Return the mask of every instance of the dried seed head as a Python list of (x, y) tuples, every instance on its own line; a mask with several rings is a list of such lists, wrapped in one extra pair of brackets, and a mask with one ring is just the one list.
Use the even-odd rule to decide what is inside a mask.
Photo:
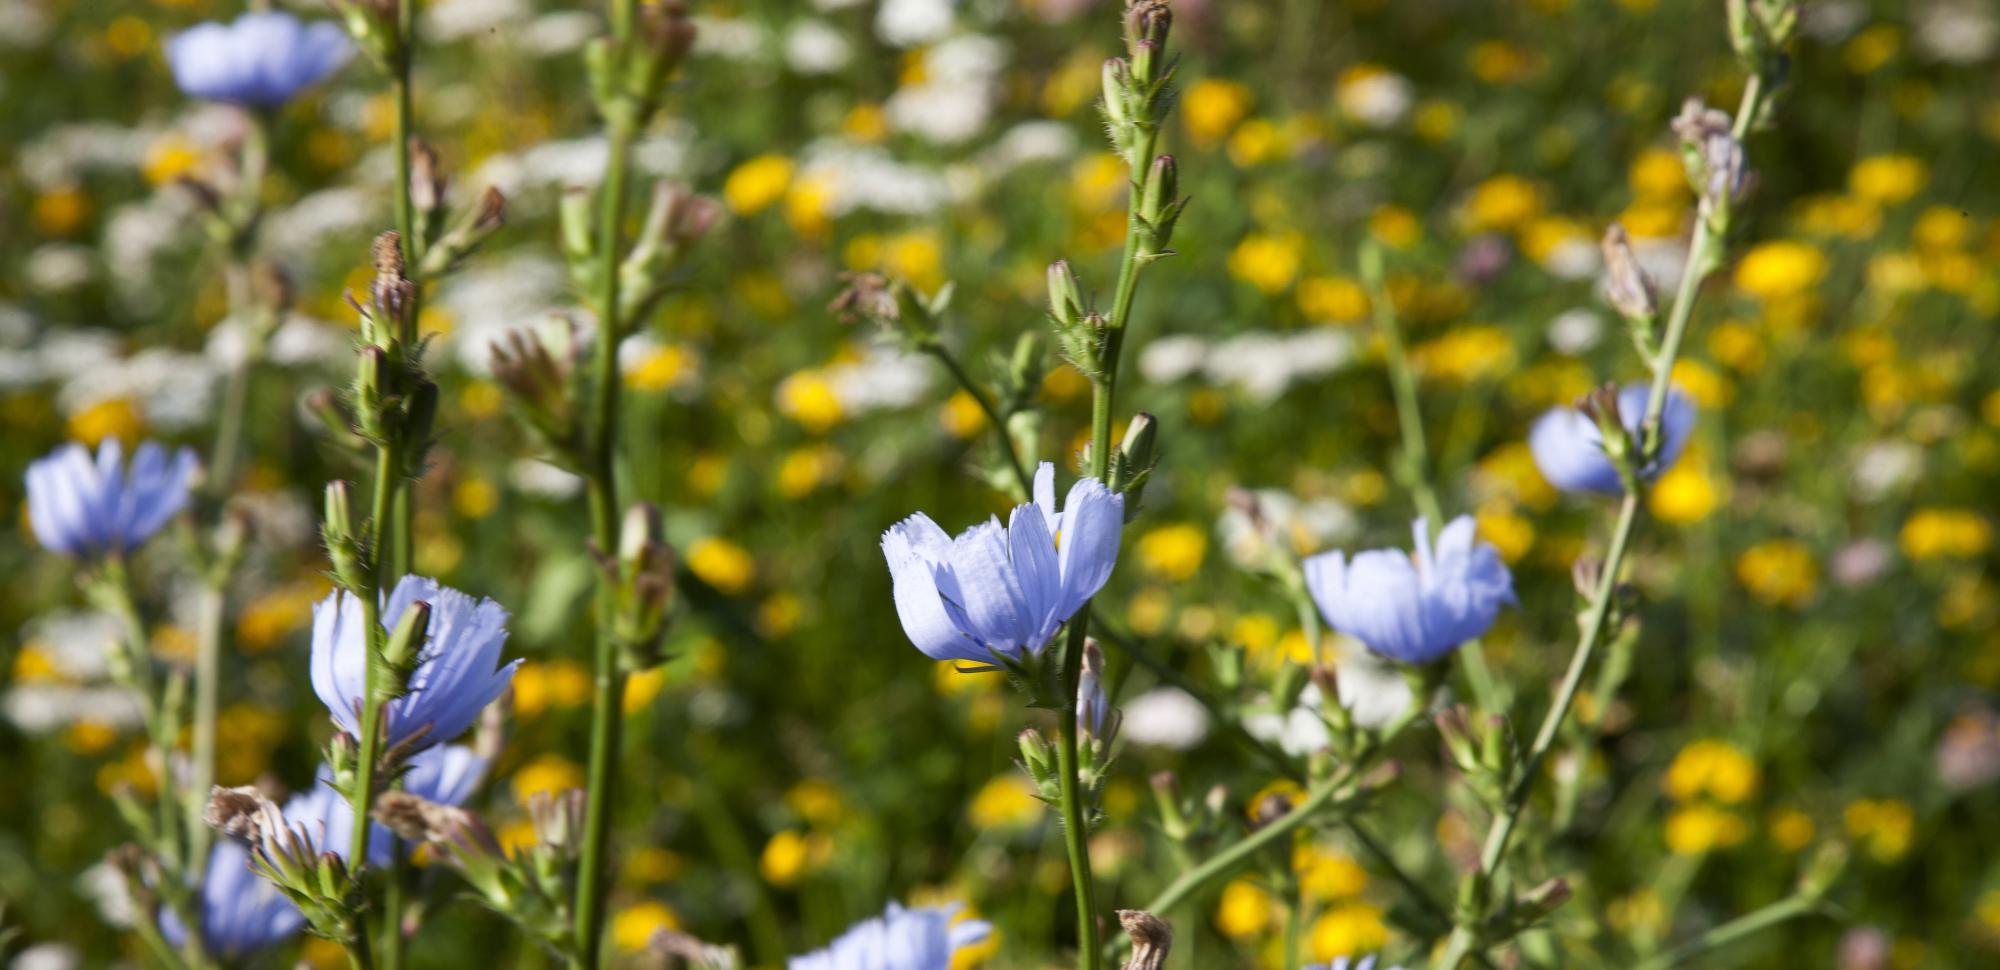
[(1123, 970), (1159, 970), (1164, 966), (1172, 944), (1173, 935), (1170, 924), (1151, 913), (1139, 910), (1118, 910), (1119, 921), (1134, 945)]

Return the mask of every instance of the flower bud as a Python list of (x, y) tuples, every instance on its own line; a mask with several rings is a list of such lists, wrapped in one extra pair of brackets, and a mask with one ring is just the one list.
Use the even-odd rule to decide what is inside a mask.
[(412, 137), (408, 140), (410, 189), (410, 204), (418, 213), (428, 216), (436, 214), (444, 205), (449, 182), (434, 148), (421, 138)]
[(1605, 293), (1608, 300), (1626, 319), (1635, 321), (1649, 319), (1657, 315), (1657, 290), (1654, 282), (1639, 263), (1631, 245), (1629, 236), (1621, 224), (1613, 223), (1606, 231), (1601, 245), (1606, 271)]
[(1127, 427), (1115, 459), (1112, 475), (1112, 490), (1125, 495), (1126, 522), (1130, 522), (1137, 516), (1144, 490), (1155, 466), (1158, 431), (1158, 421), (1148, 412), (1138, 412), (1133, 417)]
[(1152, 255), (1161, 254), (1166, 248), (1183, 205), (1178, 196), (1177, 165), (1172, 155), (1160, 155), (1154, 159), (1147, 174), (1137, 216), (1153, 231), (1150, 249)]
[(1079, 281), (1067, 260), (1058, 260), (1050, 264), (1047, 273), (1050, 314), (1060, 324), (1072, 325), (1083, 318), (1087, 310), (1081, 294)]
[(588, 190), (571, 188), (563, 191), (559, 204), (559, 218), (560, 234), (565, 255), (572, 265), (591, 262), (594, 250), (592, 198)]
[(349, 484), (345, 481), (335, 480), (326, 485), (322, 533), (333, 567), (334, 574), (344, 586), (353, 589), (363, 587), (366, 578), (364, 562), (352, 516)]
[(395, 683), (382, 685), (384, 695), (375, 700), (385, 701), (400, 695), (408, 675), (415, 667), (426, 640), (432, 608), (428, 602), (418, 601), (409, 605), (402, 614), (384, 646), (382, 659), (392, 673)]

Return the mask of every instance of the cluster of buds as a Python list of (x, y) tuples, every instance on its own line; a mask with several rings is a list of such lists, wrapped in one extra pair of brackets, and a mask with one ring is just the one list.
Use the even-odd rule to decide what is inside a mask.
[[(1679, 139), (1684, 163), (1692, 186), (1699, 200), (1699, 214), (1717, 238), (1725, 237), (1734, 206), (1748, 196), (1755, 184), (1755, 175), (1748, 170), (1743, 145), (1735, 131), (1734, 121), (1727, 112), (1709, 107), (1698, 97), (1690, 97), (1670, 126)], [(1713, 267), (1690, 267), (1690, 271), (1704, 272)]]
[(1800, 24), (1801, 6), (1796, 0), (1727, 0), (1727, 17), (1732, 46), (1744, 67), (1754, 73), (1770, 76), (1780, 75), (1785, 67), (1786, 51)]
[(558, 464), (577, 470), (584, 466), (585, 431), (577, 402), (581, 399), (574, 381), (581, 370), (577, 366), (584, 346), (574, 322), (566, 318), (555, 318), (545, 327), (525, 327), (513, 329), (489, 346), (491, 372), (512, 403), (512, 412), (547, 455)]
[(1641, 468), (1648, 466), (1661, 446), (1662, 437), (1658, 432), (1658, 420), (1642, 428), (1639, 438), (1635, 440), (1621, 411), (1619, 387), (1614, 383), (1607, 382), (1595, 388), (1576, 402), (1576, 410), (1595, 424), (1599, 432), (1602, 451), (1616, 471), (1628, 495), (1637, 493)]
[(315, 840), (324, 838), (324, 823), (291, 823), (277, 805), (255, 787), (215, 787), (204, 809), (203, 821), (219, 833), (248, 845), (252, 868), (298, 906), (315, 932), (334, 940), (354, 940), (362, 932), (360, 888), (341, 856)]
[(1049, 318), (1062, 355), (1080, 372), (1094, 381), (1101, 380), (1104, 374), (1103, 355), (1108, 327), (1106, 319), (1084, 298), (1078, 277), (1067, 260), (1057, 260), (1048, 267)]
[(613, 635), (628, 669), (644, 671), (665, 661), (662, 646), (675, 585), (675, 554), (666, 542), (660, 509), (650, 503), (637, 503), (628, 508), (621, 527), (619, 547), (615, 559), (598, 554), (598, 567), (605, 571), (614, 601)]
[(662, 181), (655, 183), (647, 215), (633, 247), (621, 266), (619, 320), (640, 320), (677, 282), (677, 272), (689, 252), (721, 219), (725, 210), (716, 199), (694, 193), (690, 188), (678, 182)]
[(575, 947), (570, 905), (584, 821), (585, 792), (573, 788), (559, 793), (537, 793), (527, 805), (536, 841), (510, 854), (502, 848), (488, 825), (473, 812), (433, 802), (406, 792), (387, 792), (376, 801), (372, 816), (406, 842), (426, 844), (462, 874), (484, 904), (560, 954), (570, 955)]
[(1175, 848), (1176, 853), (1184, 859), (1198, 859), (1220, 835), (1228, 809), (1228, 789), (1219, 784), (1208, 789), (1199, 800), (1183, 796), (1177, 778), (1170, 772), (1160, 772), (1151, 777), (1150, 784), (1155, 796), (1157, 822), (1161, 831)]
[(1165, 50), (1173, 19), (1169, 0), (1129, 0), (1124, 13), (1125, 57), (1107, 59), (1103, 69), (1103, 111), (1112, 145), (1130, 168), (1135, 188), (1133, 218), (1139, 229), (1142, 262), (1166, 256), (1173, 227), (1187, 201), (1177, 195), (1177, 168), (1171, 155), (1152, 156), (1158, 133), (1172, 100), (1171, 85), (1175, 66)]
[(1514, 784), (1520, 757), (1517, 743), (1505, 718), (1495, 714), (1476, 719), (1464, 705), (1454, 705), (1438, 712), (1434, 719), (1448, 756), (1463, 775), (1470, 790), (1487, 805), (1498, 811), (1503, 811)]
[(696, 29), (682, 0), (663, 0), (641, 6), (637, 24), (613, 24), (614, 36), (594, 40), (585, 52), (591, 95), (611, 127), (633, 132), (643, 127), (657, 109), (663, 89), (692, 46)]
[(872, 272), (842, 274), (843, 287), (829, 303), (827, 309), (844, 322), (872, 324), (895, 337), (912, 353), (931, 352), (941, 337), (943, 319), (956, 288), (948, 283), (934, 295), (926, 296), (904, 279)]
[[(649, 209), (631, 249), (625, 255), (619, 267), (619, 300), (615, 320), (623, 324), (640, 319), (682, 280), (680, 270), (698, 242), (721, 220), (724, 210), (716, 199), (699, 195), (681, 183), (663, 180), (654, 184)], [(559, 209), (562, 246), (573, 286), (582, 294), (600, 293), (602, 268), (592, 194), (575, 188), (564, 194)], [(608, 319), (602, 307), (591, 307), (601, 319)]]
[(505, 223), (506, 198), (498, 189), (489, 186), (470, 204), (452, 216), (448, 204), (450, 180), (433, 148), (421, 140), (412, 138), (409, 144), (411, 163), (411, 204), (417, 238), (413, 250), (416, 261), (416, 280), (432, 280), (451, 272)]
[(436, 412), (438, 390), (422, 369), (423, 342), (418, 338), (416, 317), (419, 295), (418, 287), (408, 276), (399, 234), (391, 230), (377, 236), (371, 248), (375, 272), (365, 306), (350, 293), (346, 297), (359, 315), (361, 344), (357, 374), (347, 397), (353, 431), (372, 445), (399, 454), (404, 475), (414, 476), (423, 469)]
[(1102, 68), (1103, 110), (1114, 148), (1134, 169), (1150, 161), (1146, 157), (1171, 98), (1171, 82), (1176, 66), (1165, 51), (1173, 20), (1170, 4), (1165, 0), (1129, 0), (1123, 15), (1126, 56), (1107, 59)]
[[(1083, 654), (1075, 709), (1076, 715), (1078, 756), (1077, 775), (1082, 798), (1086, 805), (1094, 807), (1115, 756), (1113, 749), (1122, 715), (1110, 702), (1103, 685), (1104, 661), (1102, 650), (1095, 640), (1086, 638)], [(1023, 731), (1019, 738), (1023, 769), (1035, 784), (1039, 797), (1052, 804), (1059, 803), (1061, 798), (1061, 764), (1050, 740), (1040, 731), (1031, 728)]]
[(398, 71), (409, 54), (399, 17), (399, 0), (328, 0), (340, 15), (347, 30), (370, 61), (378, 70), (392, 74)]

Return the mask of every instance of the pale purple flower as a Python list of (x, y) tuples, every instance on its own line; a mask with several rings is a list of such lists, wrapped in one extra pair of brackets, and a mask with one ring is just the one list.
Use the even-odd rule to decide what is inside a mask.
[(956, 951), (980, 943), (990, 934), (991, 926), (987, 922), (967, 919), (954, 922), (957, 906), (908, 908), (892, 902), (882, 916), (871, 918), (854, 925), (824, 949), (788, 960), (788, 970), (948, 970)]
[(1020, 660), (1043, 650), (1059, 628), (1105, 584), (1115, 564), (1123, 524), (1124, 500), (1095, 479), (1082, 478), (1071, 487), (1059, 513), (1054, 501), (1054, 465), (1042, 462), (1034, 479), (1034, 502), (1015, 507), (1005, 528), (995, 517), (953, 538), (922, 512), (891, 526), (881, 541), (892, 576), (896, 608), (907, 634), (919, 650), (935, 659), (990, 663), (997, 659)]
[(148, 441), (138, 446), (128, 468), (124, 462), (122, 446), (116, 438), (107, 438), (100, 444), (94, 460), (85, 446), (72, 442), (31, 463), (26, 475), (30, 524), (37, 540), (43, 547), (77, 558), (133, 550), (158, 531), (187, 505), (191, 480), (198, 465), (194, 452), (184, 447), (171, 455), (161, 445)]
[[(294, 936), (304, 924), (303, 913), (273, 884), (258, 877), (252, 868), (250, 848), (241, 842), (224, 838), (212, 848), (198, 901), (202, 941), (209, 951), (226, 958), (239, 958)], [(166, 940), (177, 948), (186, 942), (187, 930), (170, 908), (159, 910), (159, 929)]]
[[(1544, 478), (1563, 492), (1620, 495), (1624, 488), (1615, 466), (1604, 450), (1602, 431), (1591, 418), (1572, 407), (1557, 407), (1542, 415), (1531, 429), (1527, 443)], [(1676, 388), (1670, 389), (1661, 414), (1662, 443), (1657, 458), (1641, 470), (1641, 478), (1651, 479), (1673, 465), (1684, 450), (1697, 413), (1691, 401)], [(1644, 383), (1624, 386), (1618, 394), (1619, 417), (1625, 428), (1637, 441), (1650, 390)]]
[(1415, 556), (1394, 548), (1358, 552), (1350, 561), (1338, 550), (1307, 558), (1303, 567), (1308, 590), (1329, 623), (1337, 630), (1362, 642), (1375, 652), (1403, 663), (1421, 664), (1433, 661), (1486, 632), (1502, 605), (1516, 603), (1510, 575), (1493, 545), (1476, 539), (1473, 518), (1462, 515), (1444, 526), (1433, 549), (1425, 519), (1414, 522)]
[(285, 12), (246, 13), (232, 23), (204, 22), (167, 41), (166, 56), (178, 87), (193, 97), (259, 107), (272, 107), (287, 101), (299, 91), (323, 79), (344, 64), (353, 51), (345, 31), (330, 20), (305, 23)]
[[(417, 602), (427, 602), (432, 607), (427, 634), (405, 692), (384, 707), (387, 745), (393, 748), (423, 733), (420, 743), (424, 748), (455, 738), (473, 724), (482, 710), (508, 687), (519, 660), (500, 666), (501, 651), (506, 639), (507, 612), (491, 599), (477, 600), (428, 578), (405, 576), (387, 598), (380, 615), (384, 630), (393, 630), (404, 611)], [(367, 641), (361, 600), (338, 589), (315, 607), (310, 676), (316, 693), (328, 707), (338, 728), (359, 735), (359, 707), (366, 694)]]

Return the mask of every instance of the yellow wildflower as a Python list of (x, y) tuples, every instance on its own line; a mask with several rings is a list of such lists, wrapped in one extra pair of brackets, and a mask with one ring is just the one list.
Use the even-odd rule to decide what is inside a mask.
[(1671, 851), (1680, 855), (1698, 855), (1733, 847), (1742, 843), (1748, 834), (1745, 822), (1735, 813), (1704, 803), (1678, 808), (1668, 819), (1665, 832), (1666, 843)]
[(1214, 147), (1230, 134), (1251, 109), (1252, 93), (1248, 86), (1233, 80), (1206, 78), (1187, 86), (1178, 105), (1190, 138), (1197, 146)]
[(1354, 899), (1332, 907), (1314, 921), (1309, 932), (1309, 949), (1315, 961), (1329, 961), (1345, 955), (1369, 953), (1380, 949), (1388, 943), (1388, 928), (1381, 910), (1376, 906)]
[(1257, 883), (1245, 878), (1238, 878), (1225, 885), (1220, 899), (1216, 916), (1216, 928), (1227, 937), (1242, 939), (1259, 935), (1269, 926), (1275, 917), (1276, 907), (1269, 892)]
[(1758, 544), (1745, 551), (1737, 560), (1736, 569), (1738, 578), (1754, 597), (1767, 605), (1801, 607), (1809, 603), (1817, 591), (1818, 565), (1804, 545), (1794, 540), (1778, 539)]
[(1290, 231), (1273, 233), (1254, 232), (1245, 236), (1230, 253), (1228, 268), (1231, 275), (1251, 284), (1266, 294), (1276, 295), (1291, 285), (1299, 270), (1305, 240), (1300, 234)]
[(681, 923), (676, 913), (663, 903), (647, 900), (622, 909), (612, 919), (612, 937), (617, 947), (622, 950), (635, 952), (647, 949), (655, 935), (660, 931), (680, 929)]
[(1680, 801), (1689, 801), (1706, 794), (1725, 804), (1738, 804), (1754, 795), (1759, 782), (1759, 769), (1749, 755), (1725, 739), (1707, 738), (1691, 742), (1678, 753), (1668, 769), (1663, 784), (1668, 796)]
[(1859, 198), (1884, 205), (1892, 205), (1908, 200), (1922, 190), (1928, 180), (1928, 167), (1921, 159), (1911, 155), (1885, 155), (1866, 158), (1856, 163), (1849, 173), (1849, 189)]
[(1860, 843), (1870, 857), (1881, 864), (1894, 863), (1908, 851), (1914, 835), (1914, 814), (1908, 803), (1893, 799), (1862, 799), (1849, 804), (1843, 812), (1843, 822), (1849, 835)]
[(1736, 285), (1748, 294), (1766, 300), (1776, 300), (1799, 295), (1815, 287), (1826, 273), (1826, 260), (1820, 250), (1806, 243), (1788, 240), (1777, 240), (1758, 244), (1747, 253), (1738, 265), (1735, 275)]
[(723, 193), (724, 199), (733, 211), (741, 215), (752, 215), (770, 206), (784, 196), (792, 181), (795, 165), (789, 158), (774, 154), (764, 154), (745, 161), (730, 172), (724, 182)]
[(728, 595), (737, 595), (747, 590), (755, 578), (756, 564), (751, 554), (740, 546), (724, 538), (710, 536), (695, 540), (689, 547), (686, 555), (689, 569), (707, 584)]
[(1184, 581), (1194, 576), (1204, 561), (1207, 545), (1207, 533), (1200, 527), (1186, 522), (1153, 528), (1139, 538), (1138, 551), (1141, 564), (1149, 574), (1170, 582)]
[(968, 807), (968, 818), (975, 827), (983, 830), (998, 829), (1021, 829), (1035, 824), (1043, 815), (1045, 807), (1028, 780), (1017, 772), (1009, 772), (993, 777), (975, 794)]
[(518, 770), (512, 780), (512, 790), (518, 802), (525, 805), (533, 795), (544, 793), (553, 794), (569, 789), (582, 787), (584, 779), (581, 769), (574, 763), (558, 755), (544, 753)]
[(1915, 561), (1942, 558), (1969, 558), (1981, 555), (1991, 546), (1992, 530), (1984, 517), (1972, 510), (1947, 508), (1922, 508), (1913, 513), (1905, 522), (1900, 534), (1900, 545), (1904, 553)]

